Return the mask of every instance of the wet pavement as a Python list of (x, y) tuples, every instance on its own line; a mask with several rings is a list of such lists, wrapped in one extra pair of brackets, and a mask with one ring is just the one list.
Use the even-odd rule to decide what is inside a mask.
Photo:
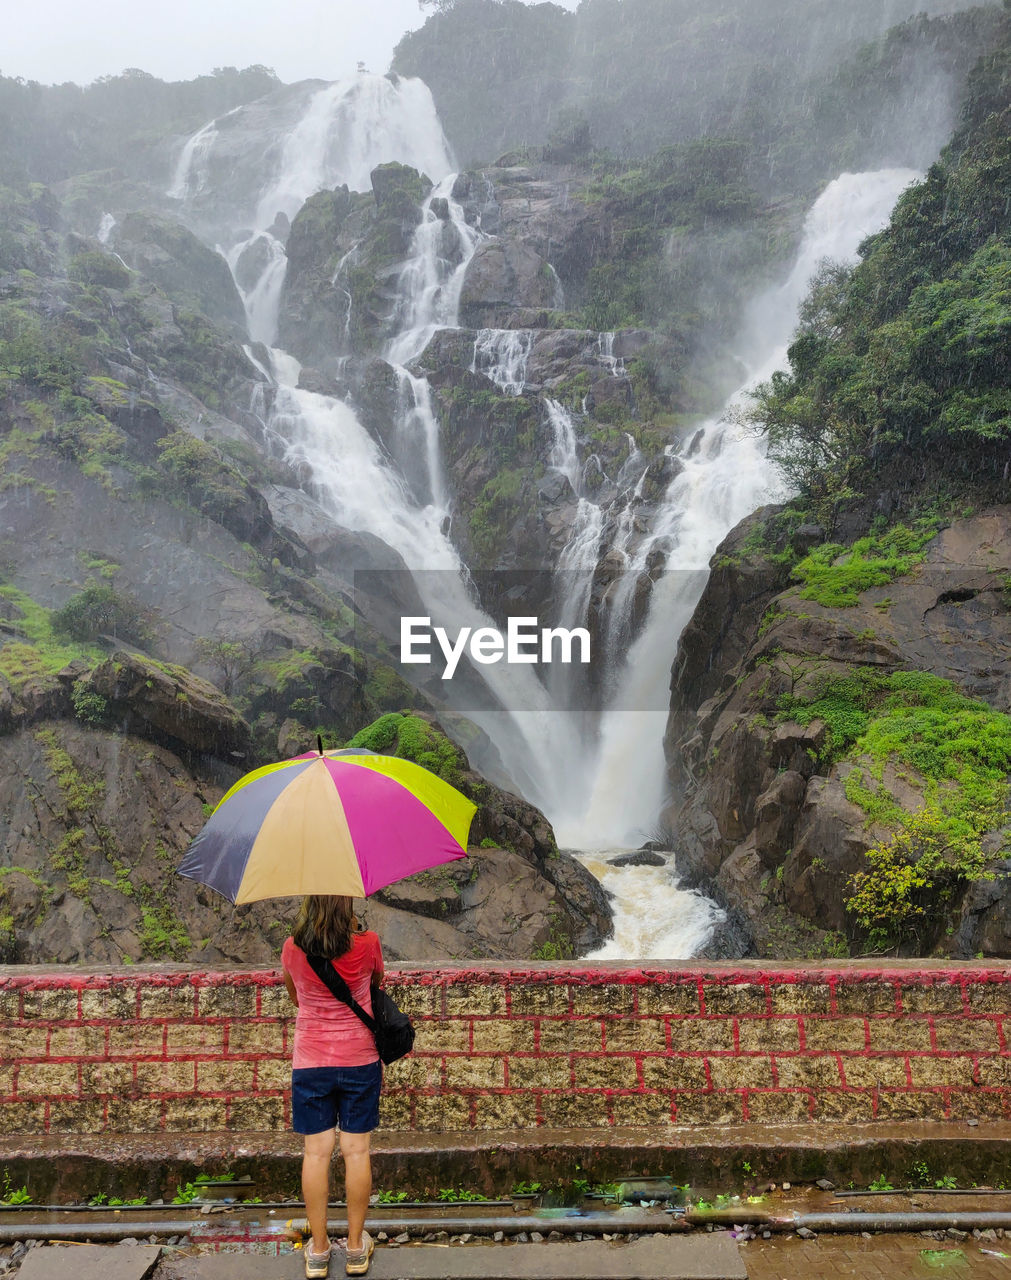
[[(863, 1280), (917, 1280), (938, 1274), (1011, 1280), (1011, 1230), (944, 1230), (899, 1234), (862, 1232), (860, 1214), (912, 1211), (962, 1215), (982, 1211), (1003, 1213), (1011, 1223), (1011, 1193), (974, 1188), (891, 1191), (887, 1194), (750, 1181), (736, 1195), (691, 1193), (694, 1209), (720, 1217), (720, 1223), (684, 1232), (660, 1202), (624, 1207), (587, 1202), (578, 1221), (560, 1221), (576, 1211), (538, 1207), (527, 1201), (458, 1205), (374, 1205), (372, 1232), (388, 1227), (388, 1238), (379, 1242), (371, 1273), (379, 1280), (510, 1280), (743, 1280), (814, 1280), (851, 1277)], [(48, 1233), (80, 1226), (95, 1212), (85, 1208), (0, 1214), (0, 1227), (32, 1226), (40, 1238), (27, 1251), (24, 1243), (0, 1246), (0, 1277), (24, 1280), (186, 1280), (291, 1280), (304, 1274), (294, 1206), (232, 1203), (178, 1205), (148, 1206), (100, 1211), (110, 1231), (134, 1230), (136, 1239), (118, 1244), (57, 1244)], [(854, 1228), (845, 1234), (797, 1232), (794, 1215), (854, 1214)], [(597, 1222), (596, 1238), (563, 1237), (562, 1231), (584, 1225), (590, 1217)], [(330, 1275), (344, 1276), (343, 1255), (335, 1251)], [(608, 1213), (622, 1230), (600, 1237)], [(781, 1227), (752, 1220), (767, 1215)], [(342, 1225), (337, 1217), (330, 1228), (336, 1236)]]
[(955, 1241), (939, 1242), (918, 1236), (876, 1235), (871, 1238), (822, 1235), (813, 1240), (802, 1240), (795, 1237), (753, 1241), (741, 1247), (749, 1280), (852, 1280), (913, 1280), (948, 1277), (952, 1280), (1008, 1280), (1011, 1275), (1011, 1247), (1005, 1248), (1005, 1242)]
[[(928, 1280), (941, 1274), (975, 1280), (1011, 1279), (1011, 1241), (948, 1237), (938, 1240), (922, 1235), (822, 1235), (806, 1240), (790, 1234), (740, 1241), (728, 1232), (713, 1231), (680, 1236), (653, 1236), (634, 1241), (587, 1241), (550, 1244), (436, 1243), (378, 1247), (370, 1273), (376, 1280), (584, 1280), (837, 1280)], [(199, 1280), (295, 1280), (304, 1274), (302, 1254), (286, 1245), (281, 1253), (250, 1253), (238, 1244), (158, 1246), (136, 1245), (38, 1245), (22, 1257), (16, 1280)], [(335, 1250), (330, 1275), (343, 1276), (343, 1254)], [(6, 1260), (0, 1254), (0, 1276)]]

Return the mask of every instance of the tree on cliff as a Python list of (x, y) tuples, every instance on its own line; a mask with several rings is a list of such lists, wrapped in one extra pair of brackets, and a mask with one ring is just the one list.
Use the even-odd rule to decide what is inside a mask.
[(982, 59), (971, 76), (959, 131), (923, 180), (899, 199), (889, 227), (863, 245), (863, 261), (851, 270), (829, 269), (817, 279), (789, 353), (790, 371), (778, 373), (756, 393), (753, 418), (769, 438), (770, 451), (794, 486), (820, 503), (831, 503), (856, 489), (868, 489), (897, 462), (909, 481), (931, 472), (982, 497), (1003, 481), (1011, 438), (1011, 212), (1005, 196), (1011, 182), (1011, 17), (1005, 14), (999, 47)]

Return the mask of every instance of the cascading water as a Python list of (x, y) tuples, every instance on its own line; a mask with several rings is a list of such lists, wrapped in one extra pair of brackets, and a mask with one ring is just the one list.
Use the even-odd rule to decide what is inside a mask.
[[(448, 498), (427, 381), (406, 369), (441, 327), (455, 326), (464, 273), (482, 235), (453, 199), (452, 163), (426, 87), (365, 77), (318, 91), (286, 138), (273, 150), (274, 172), (256, 195), (253, 238), (267, 236), (264, 266), (244, 290), (252, 336), (273, 340), (284, 262), (271, 244), (278, 212), (291, 218), (308, 195), (340, 182), (362, 191), (375, 164), (397, 158), (427, 173), (435, 182), (399, 280), (399, 301), (386, 358), (397, 368), (401, 395), (400, 433), (417, 474), (392, 466), (347, 403), (297, 388), (298, 362), (274, 350), (271, 375), (276, 387), (268, 427), (284, 439), (287, 455), (307, 465), (319, 499), (346, 528), (370, 531), (401, 554), (434, 621), (453, 629), (489, 623), (470, 596), (466, 570), (446, 531)], [(605, 538), (626, 558), (631, 579), (662, 551), (668, 570), (654, 588), (648, 616), (594, 740), (581, 714), (553, 712), (546, 692), (527, 667), (486, 666), (480, 674), (504, 711), (470, 714), (487, 731), (516, 782), (547, 810), (566, 846), (581, 848), (621, 847), (638, 840), (659, 812), (663, 794), (663, 737), (668, 676), (676, 641), (702, 590), (712, 552), (734, 523), (769, 497), (775, 482), (758, 441), (718, 418), (704, 427), (700, 445), (668, 488), (648, 535), (635, 526), (647, 466), (633, 444), (604, 509), (584, 492), (575, 422), (562, 405), (546, 404), (555, 442), (550, 464), (570, 481), (578, 504), (576, 522), (558, 567), (582, 571), (587, 584)], [(800, 299), (820, 257), (849, 258), (860, 239), (883, 224), (898, 192), (914, 175), (906, 172), (844, 177), (830, 186), (811, 212), (797, 265), (787, 285), (755, 309), (749, 384), (781, 363)], [(672, 868), (614, 869), (586, 857), (586, 861), (618, 892), (615, 938), (604, 954), (627, 956), (687, 956), (704, 943), (720, 913), (702, 897), (677, 890)], [(527, 331), (481, 331), (471, 364), (509, 395), (522, 392), (533, 335)], [(207, 191), (217, 135), (212, 123), (189, 140), (177, 165), (171, 193), (184, 201)], [(612, 335), (602, 334), (598, 346), (599, 361), (617, 378), (623, 373)], [(581, 622), (587, 598), (560, 601), (566, 620)], [(229, 255), (236, 266), (248, 241)]]
[(707, 580), (709, 562), (720, 541), (740, 519), (777, 495), (780, 484), (760, 438), (731, 422), (732, 410), (754, 385), (785, 364), (786, 348), (809, 282), (823, 259), (853, 261), (860, 241), (885, 225), (899, 193), (919, 176), (908, 170), (891, 170), (868, 174), (842, 175), (825, 190), (810, 212), (796, 263), (785, 285), (756, 302), (749, 327), (752, 373), (722, 413), (703, 427), (700, 442), (666, 490), (649, 538), (642, 540), (629, 571), (642, 572), (651, 553), (667, 545), (666, 571), (654, 588), (646, 623), (631, 650), (612, 703), (602, 718), (598, 756), (582, 794), (571, 795), (553, 811), (565, 842), (583, 848), (619, 846), (638, 842), (655, 821), (664, 799), (663, 735), (666, 723), (666, 692), (676, 641), (691, 615)]
[(484, 375), (508, 395), (521, 395), (526, 382), (527, 366), (535, 335), (533, 330), (520, 330), (482, 329), (477, 332), (470, 371)]
[(269, 347), (276, 341), (278, 313), (287, 266), (285, 246), (267, 230), (254, 234), (234, 246), (224, 255), (237, 282), (242, 278), (241, 261), (244, 254), (256, 253), (262, 264), (251, 286), (245, 290), (240, 286), (246, 313), (249, 334), (252, 339)]
[(615, 332), (601, 332), (598, 339), (598, 358), (608, 369), (613, 377), (626, 377), (626, 367), (624, 357), (614, 355), (614, 345), (616, 336)]
[(428, 86), (418, 79), (357, 74), (301, 96), (305, 105), (292, 123), (270, 129), (260, 119), (245, 148), (237, 152), (227, 136), (242, 128), (245, 117), (262, 109), (258, 104), (234, 109), (196, 131), (182, 147), (167, 195), (187, 203), (202, 198), (213, 207), (215, 192), (226, 187), (231, 193), (227, 207), (218, 214), (219, 234), (234, 226), (253, 226), (258, 232), (270, 227), (279, 211), (291, 220), (311, 194), (345, 184), (353, 191), (369, 191), (372, 171), (379, 164), (395, 161), (410, 165), (437, 183), (455, 168)]
[[(467, 268), (481, 238), (481, 231), (467, 223), (462, 207), (451, 197), (456, 175), (450, 174), (434, 187), (422, 205), (422, 219), (414, 234), (410, 255), (399, 276), (397, 291), (400, 300), (394, 318), (395, 336), (389, 345), (386, 358), (395, 366), (404, 366), (419, 356), (439, 328), (456, 327), (460, 299)], [(433, 205), (437, 199), (449, 215), (441, 218)]]
[(174, 199), (185, 200), (201, 190), (207, 177), (201, 162), (213, 146), (217, 136), (217, 121), (212, 119), (188, 139), (181, 150), (167, 195)]
[[(344, 528), (371, 533), (398, 552), (415, 577), (415, 585), (433, 621), (451, 632), (493, 624), (472, 599), (468, 573), (448, 535), (448, 503), (436, 422), (427, 381), (406, 368), (440, 327), (455, 326), (463, 276), (483, 233), (467, 223), (462, 207), (451, 197), (456, 175), (449, 172), (448, 151), (426, 87), (417, 82), (374, 83), (378, 77), (361, 77), (351, 89), (338, 84), (316, 94), (283, 146), (277, 172), (258, 200), (256, 229), (226, 255), (246, 307), (250, 336), (270, 344), (276, 331), (284, 264), (282, 247), (271, 231), (279, 212), (291, 217), (307, 196), (337, 180), (357, 188), (368, 187), (371, 167), (394, 158), (437, 176), (399, 278), (398, 299), (387, 356), (399, 378), (400, 412), (395, 433), (402, 445), (402, 466), (392, 465), (347, 402), (298, 388), (299, 363), (286, 352), (272, 348), (269, 376), (274, 385), (273, 405), (265, 415), (268, 436), (280, 442), (287, 459), (307, 470), (316, 499)], [(547, 692), (527, 668), (500, 665), (481, 668), (479, 675), (497, 711), (467, 711), (494, 742), (509, 778), (530, 796), (542, 800), (550, 780), (533, 763), (554, 729)], [(419, 136), (388, 117), (421, 103)], [(191, 163), (208, 163), (207, 149), (190, 149)], [(181, 181), (191, 189), (198, 185), (186, 174)], [(249, 348), (247, 352), (258, 371), (264, 370)], [(522, 716), (504, 709), (522, 706)], [(415, 150), (402, 148), (421, 139)]]

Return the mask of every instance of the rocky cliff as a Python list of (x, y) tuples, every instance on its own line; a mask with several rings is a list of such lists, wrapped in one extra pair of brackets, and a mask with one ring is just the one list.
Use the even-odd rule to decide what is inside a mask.
[[(854, 877), (868, 870), (867, 852), (894, 844), (896, 828), (916, 814), (914, 862), (942, 848), (942, 866), (933, 868), (935, 894), (912, 903), (908, 936), (896, 927), (888, 940), (924, 953), (1009, 955), (1005, 783), (1011, 762), (1011, 606), (1006, 587), (1011, 559), (1011, 509), (1003, 505), (921, 536), (922, 548), (881, 574), (881, 585), (866, 586), (857, 575), (861, 550), (838, 553), (816, 582), (792, 572), (783, 555), (784, 526), (774, 508), (758, 513), (733, 532), (717, 553), (702, 601), (677, 646), (666, 747), (673, 789), (679, 800), (667, 811), (683, 871), (729, 906), (761, 955), (826, 954), (870, 940), (846, 904), (855, 895)], [(821, 539), (822, 529), (800, 525), (791, 531), (796, 556)], [(973, 839), (982, 847), (978, 866), (959, 865)], [(959, 831), (945, 824), (956, 813)]]

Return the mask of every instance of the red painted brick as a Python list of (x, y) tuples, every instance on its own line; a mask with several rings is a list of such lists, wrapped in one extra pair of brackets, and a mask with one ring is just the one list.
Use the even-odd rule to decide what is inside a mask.
[[(1011, 1062), (1002, 1022), (1011, 1012), (1011, 986), (1002, 970), (965, 966), (830, 967), (708, 966), (573, 966), (412, 969), (390, 975), (391, 986), (417, 1019), (417, 1053), (388, 1072), (383, 1125), (420, 1131), (528, 1126), (621, 1128), (678, 1125), (803, 1121), (848, 1122), (1011, 1118)], [(0, 980), (0, 1037), (20, 1058), (0, 1068), (5, 1130), (11, 1133), (118, 1131), (276, 1129), (288, 1124), (292, 1009), (275, 970), (190, 973), (170, 966), (163, 972), (14, 971)]]

